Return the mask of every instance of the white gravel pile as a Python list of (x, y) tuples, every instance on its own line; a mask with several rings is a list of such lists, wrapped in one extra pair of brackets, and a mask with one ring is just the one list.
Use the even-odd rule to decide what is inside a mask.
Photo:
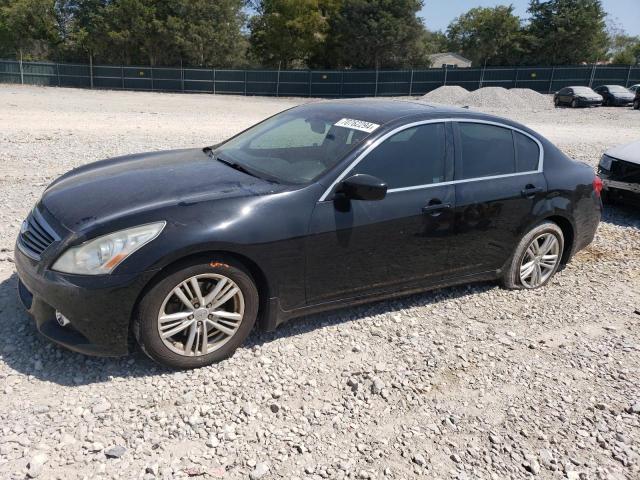
[(469, 91), (462, 87), (458, 86), (442, 86), (428, 93), (422, 97), (423, 100), (432, 103), (451, 105), (458, 105), (463, 98), (469, 94)]
[(510, 93), (517, 96), (526, 102), (530, 110), (536, 111), (543, 110), (549, 110), (554, 108), (553, 103), (553, 99), (551, 95), (545, 95), (528, 88), (514, 88), (509, 90)]
[[(640, 390), (637, 383), (640, 360), (640, 216), (637, 209), (608, 206), (594, 243), (580, 254), (543, 289), (534, 291), (506, 291), (491, 283), (453, 288), (297, 320), (269, 334), (254, 333), (232, 359), (197, 371), (179, 372), (160, 369), (140, 353), (121, 359), (90, 358), (64, 350), (41, 338), (17, 299), (13, 247), (21, 222), (49, 182), (72, 167), (115, 154), (211, 144), (301, 100), (116, 92), (0, 86), (0, 363), (0, 479), (138, 479), (142, 480), (225, 479), (452, 479), (640, 479)], [(569, 154), (594, 166), (605, 148), (639, 137), (640, 114), (629, 109), (514, 111), (510, 102), (502, 113), (542, 132)]]
[(529, 110), (529, 106), (527, 102), (519, 96), (502, 87), (486, 87), (470, 92), (458, 101), (458, 105), (473, 107), (480, 109), (485, 109), (507, 111), (516, 111)]

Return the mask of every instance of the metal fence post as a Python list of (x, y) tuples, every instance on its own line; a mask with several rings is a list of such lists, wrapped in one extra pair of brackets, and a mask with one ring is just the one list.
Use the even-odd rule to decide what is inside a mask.
[(244, 70), (244, 96), (247, 96), (247, 70)]
[(519, 74), (519, 68), (516, 67), (515, 72), (515, 83), (514, 88), (517, 88), (518, 84)]
[(378, 93), (378, 89), (379, 75), (379, 70), (377, 69), (376, 68), (375, 86), (375, 92), (374, 96), (377, 97)]
[(23, 61), (23, 57), (22, 50), (20, 50), (20, 60), (19, 64), (20, 70), (21, 84), (24, 84), (24, 78)]
[(59, 68), (59, 64), (60, 63), (56, 62), (56, 69), (57, 79), (58, 87), (62, 86), (61, 85), (60, 73)]
[(153, 91), (155, 90), (154, 85), (154, 70), (153, 66), (150, 67), (151, 77), (151, 91)]
[(629, 65), (628, 70), (627, 78), (625, 83), (625, 87), (628, 87), (630, 79), (632, 69), (632, 65)]
[(443, 85), (446, 86), (447, 82), (448, 69), (446, 63), (444, 66), (444, 80)]
[(341, 99), (343, 97), (344, 79), (344, 70), (342, 70), (341, 73), (340, 90), (340, 95)]
[(181, 60), (181, 65), (180, 69), (181, 73), (181, 90), (184, 94), (185, 89), (184, 76), (184, 71), (182, 59)]
[(216, 70), (214, 67), (213, 72), (213, 93), (215, 96), (216, 92)]
[(280, 71), (281, 73), (280, 67), (280, 63), (279, 66), (277, 75), (276, 90), (276, 96), (279, 97), (280, 78)]
[(121, 65), (121, 81), (123, 91), (125, 87), (124, 74), (124, 67), (125, 66)]
[(595, 78), (595, 72), (597, 67), (597, 63), (593, 65), (592, 71), (589, 83), (589, 87), (592, 87), (594, 78)]
[(312, 71), (310, 70), (308, 70), (308, 97), (311, 97), (312, 93)]
[(411, 70), (410, 81), (409, 96), (412, 96), (413, 94), (413, 83), (414, 75), (414, 71), (413, 69)]
[(89, 58), (90, 62), (89, 63), (90, 81), (90, 88), (92, 89), (94, 88), (93, 77), (93, 64), (92, 55), (90, 55)]
[(555, 73), (555, 67), (552, 68), (552, 70), (549, 85), (548, 93), (551, 94), (552, 92), (554, 79)]

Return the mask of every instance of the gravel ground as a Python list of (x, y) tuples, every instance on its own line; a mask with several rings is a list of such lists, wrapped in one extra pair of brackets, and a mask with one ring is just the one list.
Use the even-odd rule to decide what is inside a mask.
[[(218, 365), (189, 372), (164, 371), (139, 353), (123, 359), (96, 359), (65, 351), (40, 338), (17, 300), (12, 251), (21, 221), (49, 181), (73, 167), (111, 155), (212, 143), (300, 100), (109, 92), (0, 86), (0, 272), (0, 479), (33, 477), (70, 480), (78, 478), (167, 479), (195, 478), (260, 479), (382, 478), (487, 479), (564, 478), (573, 479), (640, 479), (640, 212), (631, 208), (608, 206), (595, 241), (543, 290), (512, 292), (489, 283), (449, 289), (308, 318), (285, 325), (272, 334), (255, 333), (233, 358)], [(498, 112), (523, 122), (546, 135), (569, 154), (595, 166), (604, 148), (640, 137), (640, 114), (627, 109), (602, 108), (589, 110), (562, 109), (533, 113), (503, 110)]]

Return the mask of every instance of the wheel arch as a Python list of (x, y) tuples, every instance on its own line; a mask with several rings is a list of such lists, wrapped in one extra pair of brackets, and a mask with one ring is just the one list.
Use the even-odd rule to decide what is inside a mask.
[(561, 261), (561, 265), (566, 265), (569, 261), (572, 255), (574, 249), (575, 239), (575, 229), (571, 221), (565, 216), (555, 214), (547, 217), (543, 220), (554, 222), (559, 226), (563, 234), (564, 240), (564, 247)]
[[(256, 262), (245, 255), (230, 251), (213, 249), (189, 254), (173, 260), (165, 265), (152, 276), (147, 282), (139, 294), (136, 300), (129, 323), (131, 329), (134, 319), (138, 314), (138, 310), (141, 300), (154, 285), (165, 275), (175, 269), (179, 269), (182, 264), (186, 265), (198, 261), (202, 261), (202, 263), (221, 263), (230, 262), (238, 264), (246, 269), (253, 279), (256, 285), (259, 299), (258, 318), (256, 324), (263, 328), (268, 325), (269, 313), (269, 300), (272, 295), (272, 287), (268, 280), (267, 276), (262, 269)], [(130, 341), (133, 340), (132, 334), (130, 334)]]

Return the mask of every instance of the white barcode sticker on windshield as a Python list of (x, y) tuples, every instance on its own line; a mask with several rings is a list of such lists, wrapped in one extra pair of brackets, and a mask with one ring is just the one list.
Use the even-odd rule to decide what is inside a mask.
[(370, 133), (376, 130), (380, 125), (373, 123), (365, 121), (353, 119), (343, 118), (334, 125), (340, 127), (358, 130)]

